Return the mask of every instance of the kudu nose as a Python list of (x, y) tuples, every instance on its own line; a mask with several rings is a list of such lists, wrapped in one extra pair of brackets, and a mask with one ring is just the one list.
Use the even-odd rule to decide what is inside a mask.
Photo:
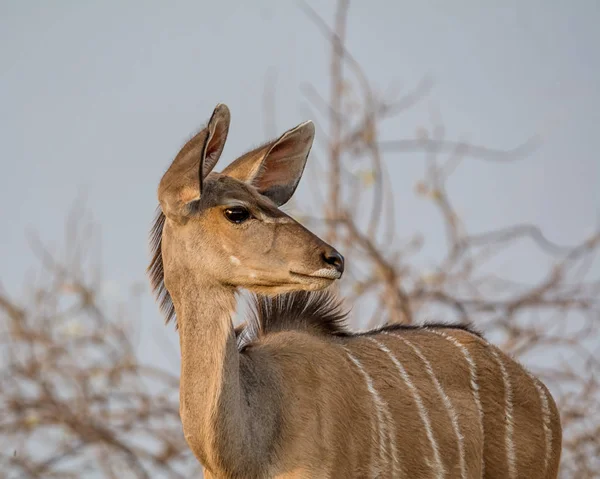
[(344, 271), (344, 258), (340, 253), (333, 249), (323, 253), (322, 256), (323, 260), (328, 264), (333, 266), (341, 275)]

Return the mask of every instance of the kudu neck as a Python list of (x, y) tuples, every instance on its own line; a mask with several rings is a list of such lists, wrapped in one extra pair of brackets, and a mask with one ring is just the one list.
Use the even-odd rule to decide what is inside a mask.
[(199, 328), (205, 328), (208, 323), (220, 323), (224, 326), (228, 325), (236, 307), (236, 300), (235, 289), (200, 278), (193, 274), (180, 277), (175, 287), (170, 290), (175, 308), (179, 330), (193, 331)]
[[(237, 452), (244, 448), (238, 433), (246, 430), (246, 417), (241, 409), (240, 372), (240, 360), (232, 323), (232, 315), (235, 309), (235, 289), (211, 284), (190, 274), (187, 281), (177, 282), (178, 287), (169, 289), (174, 302), (178, 325), (181, 355), (180, 398), (180, 412), (186, 441), (201, 463), (211, 470), (218, 471), (222, 460), (231, 463), (232, 459), (225, 456), (230, 446)], [(226, 439), (227, 447), (217, 441), (220, 434)]]

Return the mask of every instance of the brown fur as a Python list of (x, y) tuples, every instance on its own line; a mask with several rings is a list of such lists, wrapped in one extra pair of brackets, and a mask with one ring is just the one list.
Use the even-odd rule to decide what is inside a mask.
[[(159, 194), (163, 216), (159, 215), (150, 239), (155, 251), (149, 270), (153, 287), (167, 320), (177, 314), (181, 351), (180, 412), (186, 441), (205, 469), (205, 478), (322, 477), (359, 478), (511, 477), (510, 457), (514, 458), (512, 470), (518, 478), (556, 478), (560, 456), (561, 429), (558, 411), (547, 389), (523, 368), (467, 327), (439, 324), (422, 327), (391, 326), (364, 333), (348, 332), (339, 302), (328, 293), (316, 292), (330, 285), (341, 265), (330, 247), (278, 209), (294, 192), (312, 142), (313, 126), (305, 123), (236, 161), (220, 174), (210, 172), (223, 148), (229, 125), (229, 111), (222, 105), (216, 108), (209, 125), (184, 147), (162, 179)], [(254, 310), (245, 325), (234, 330), (231, 319), (238, 287), (254, 292)], [(253, 219), (234, 225), (224, 217), (225, 209), (241, 202), (250, 208)], [(544, 429), (544, 399), (547, 403), (549, 429)], [(551, 434), (551, 452), (545, 464), (546, 448)]]

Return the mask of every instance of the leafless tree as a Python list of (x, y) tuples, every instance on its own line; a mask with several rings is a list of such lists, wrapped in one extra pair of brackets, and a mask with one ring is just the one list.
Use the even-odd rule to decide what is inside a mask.
[(80, 214), (74, 214), (67, 226), (65, 254), (50, 253), (40, 242), (33, 243), (42, 265), (38, 278), (34, 278), (24, 300), (16, 301), (0, 290), (0, 309), (2, 317), (2, 386), (0, 392), (0, 434), (2, 446), (0, 452), (0, 470), (9, 477), (59, 478), (94, 476), (119, 477), (187, 477), (199, 469), (188, 450), (182, 435), (178, 412), (178, 378), (162, 370), (140, 363), (131, 340), (137, 320), (135, 300), (140, 291), (131, 291), (132, 302), (124, 304), (106, 304), (101, 295), (101, 278), (94, 260), (95, 248), (90, 248), (90, 224), (84, 224)]
[[(331, 46), (330, 89), (326, 96), (308, 84), (302, 88), (310, 114), (319, 128), (320, 148), (315, 148), (308, 169), (314, 187), (313, 204), (294, 205), (294, 215), (321, 233), (345, 254), (348, 268), (339, 291), (353, 307), (352, 325), (363, 328), (387, 322), (420, 322), (429, 318), (470, 322), (521, 361), (549, 385), (561, 409), (564, 432), (562, 478), (593, 478), (600, 469), (600, 353), (590, 338), (598, 335), (600, 279), (587, 277), (600, 244), (598, 233), (571, 247), (555, 246), (535, 224), (517, 224), (497, 230), (471, 233), (466, 218), (459, 216), (448, 193), (447, 181), (465, 158), (498, 163), (498, 168), (512, 168), (538, 145), (534, 138), (507, 152), (449, 139), (441, 120), (433, 117), (431, 129), (420, 128), (414, 137), (382, 139), (379, 133), (384, 123), (416, 106), (434, 87), (428, 78), (404, 94), (381, 96), (346, 45), (348, 0), (339, 0), (332, 28), (308, 5), (301, 8)], [(0, 310), (3, 339), (0, 399), (0, 469), (9, 477), (188, 477), (202, 474), (183, 438), (178, 415), (178, 377), (143, 363), (130, 342), (137, 319), (134, 304), (106, 304), (99, 293), (100, 278), (90, 241), (93, 236), (76, 215), (67, 228), (66, 255), (52, 254), (38, 242), (35, 247), (43, 268), (25, 298), (17, 301), (0, 289)], [(424, 176), (415, 186), (415, 193), (433, 205), (445, 231), (446, 246), (437, 263), (425, 271), (417, 259), (425, 241), (419, 233), (400, 239), (394, 220), (394, 192), (387, 173), (389, 162), (404, 154), (422, 159)], [(495, 259), (509, 257), (526, 240), (548, 257), (548, 270), (529, 285), (500, 276), (489, 266)], [(265, 90), (266, 125), (273, 125), (276, 92), (270, 83)]]
[[(314, 228), (322, 228), (333, 243), (341, 246), (349, 267), (342, 285), (342, 294), (361, 312), (353, 319), (372, 318), (363, 327), (385, 322), (420, 322), (432, 317), (471, 322), (506, 351), (518, 358), (548, 384), (560, 405), (564, 430), (563, 477), (594, 477), (600, 469), (600, 390), (597, 375), (600, 358), (597, 346), (588, 340), (597, 335), (600, 324), (600, 278), (588, 278), (600, 241), (598, 232), (569, 248), (553, 244), (535, 224), (516, 224), (496, 230), (471, 233), (466, 220), (458, 214), (448, 193), (447, 181), (465, 158), (498, 163), (499, 168), (511, 168), (536, 148), (539, 141), (533, 138), (509, 151), (501, 151), (448, 138), (443, 123), (434, 115), (431, 128), (419, 128), (415, 137), (387, 140), (378, 135), (384, 123), (418, 104), (431, 90), (433, 83), (426, 78), (412, 90), (398, 97), (381, 96), (348, 48), (346, 42), (346, 22), (350, 2), (340, 0), (337, 5), (334, 27), (330, 28), (316, 12), (305, 5), (304, 10), (318, 31), (330, 42), (332, 53), (329, 97), (325, 98), (309, 84), (302, 88), (313, 118), (321, 119), (327, 127), (319, 136), (326, 138), (315, 178), (328, 178), (328, 182), (312, 181), (319, 187), (311, 197), (317, 200), (304, 211), (322, 211), (321, 219), (307, 214), (303, 217)], [(386, 166), (403, 154), (422, 158), (424, 175), (414, 189), (437, 210), (445, 231), (446, 247), (438, 262), (425, 272), (416, 260), (425, 240), (417, 233), (407, 238), (397, 238), (393, 191)], [(496, 259), (509, 257), (524, 241), (528, 241), (547, 257), (548, 269), (530, 285), (497, 275), (488, 265)]]

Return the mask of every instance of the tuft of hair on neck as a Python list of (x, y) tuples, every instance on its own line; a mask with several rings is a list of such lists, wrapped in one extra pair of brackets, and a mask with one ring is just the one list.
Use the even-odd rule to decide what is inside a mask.
[(252, 294), (250, 298), (250, 313), (244, 329), (238, 337), (238, 342), (240, 349), (269, 334), (284, 331), (302, 331), (321, 336), (328, 336), (345, 335), (347, 331), (347, 322), (348, 312), (342, 308), (342, 302), (335, 294), (328, 290), (314, 292), (310, 291), (298, 291), (272, 296)]

